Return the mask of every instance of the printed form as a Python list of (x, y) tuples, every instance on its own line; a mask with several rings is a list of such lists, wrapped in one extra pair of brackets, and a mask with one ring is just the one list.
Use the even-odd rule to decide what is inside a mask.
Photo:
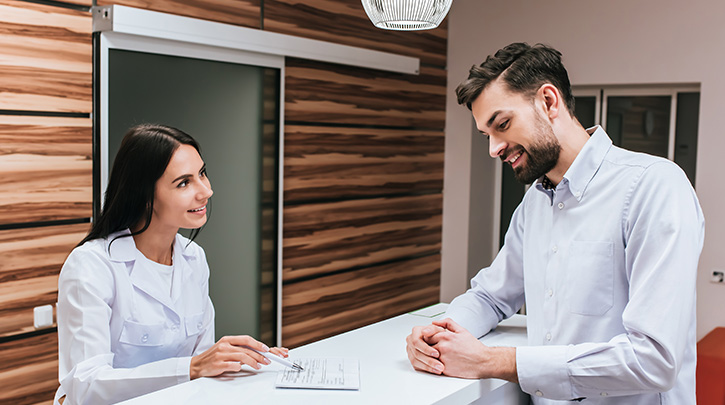
[(300, 371), (289, 368), (279, 371), (275, 385), (278, 388), (334, 389), (339, 390), (359, 390), (360, 382), (359, 363), (359, 359), (341, 358), (298, 358), (291, 361), (303, 367), (304, 371)]

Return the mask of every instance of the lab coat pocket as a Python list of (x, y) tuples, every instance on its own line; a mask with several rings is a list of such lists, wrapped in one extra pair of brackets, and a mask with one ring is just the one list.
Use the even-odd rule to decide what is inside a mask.
[(199, 334), (203, 329), (204, 323), (204, 312), (202, 312), (197, 314), (188, 316), (185, 319), (185, 325), (187, 336), (188, 337), (194, 336)]
[(138, 346), (162, 346), (164, 341), (165, 328), (165, 324), (142, 324), (128, 320), (124, 321), (123, 326), (119, 340), (122, 343)]
[(568, 303), (572, 313), (584, 315), (603, 315), (613, 306), (614, 260), (613, 256), (614, 248), (613, 242), (599, 241), (595, 242), (573, 241), (569, 250), (569, 260), (567, 269), (569, 296)]

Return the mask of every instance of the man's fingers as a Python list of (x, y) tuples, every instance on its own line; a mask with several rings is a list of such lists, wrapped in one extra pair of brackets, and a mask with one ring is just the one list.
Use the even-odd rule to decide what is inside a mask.
[(438, 344), (442, 341), (445, 340), (446, 337), (450, 336), (451, 332), (445, 331), (447, 332), (438, 333), (432, 336), (425, 342), (429, 344), (429, 345), (434, 346)]
[(408, 350), (408, 356), (412, 366), (417, 370), (428, 372), (434, 374), (440, 374), (443, 372), (444, 368), (443, 364), (439, 361), (433, 358), (424, 355), (416, 350)]
[(422, 333), (423, 337), (426, 338), (434, 335), (441, 332), (445, 331), (445, 328), (437, 325), (434, 323), (423, 328)]
[(440, 355), (438, 351), (427, 343), (421, 339), (414, 339), (412, 342), (412, 347), (417, 351), (425, 355), (426, 356), (436, 358)]
[[(438, 357), (438, 351), (423, 343), (424, 348), (412, 344), (408, 344), (405, 349), (408, 354), (408, 359), (413, 367), (414, 369), (424, 371), (435, 374), (440, 374), (443, 372), (444, 368), (443, 364), (437, 359), (429, 355), (433, 353)], [(409, 341), (420, 342), (420, 339), (409, 339)]]
[(440, 327), (455, 333), (463, 331), (467, 330), (466, 329), (462, 327), (450, 318), (445, 318), (445, 319), (433, 321), (433, 325)]

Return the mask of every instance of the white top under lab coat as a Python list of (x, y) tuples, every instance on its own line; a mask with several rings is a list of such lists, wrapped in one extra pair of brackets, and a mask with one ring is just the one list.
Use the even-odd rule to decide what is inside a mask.
[(59, 373), (60, 387), (55, 398), (66, 395), (65, 405), (114, 403), (190, 380), (190, 357), (199, 354), (214, 344), (214, 310), (208, 294), (209, 268), (202, 248), (180, 235), (176, 236), (173, 251), (173, 274), (171, 290), (163, 282), (157, 271), (136, 247), (132, 236), (122, 237), (109, 244), (117, 236), (130, 233), (126, 230), (112, 235), (105, 239), (92, 240), (73, 250), (60, 272), (58, 306)]

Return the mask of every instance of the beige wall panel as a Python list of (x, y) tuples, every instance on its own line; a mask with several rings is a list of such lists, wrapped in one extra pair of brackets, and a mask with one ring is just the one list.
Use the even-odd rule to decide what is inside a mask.
[(69, 252), (86, 236), (91, 224), (80, 224), (0, 231), (0, 255), (3, 259), (0, 263), (0, 319), (0, 337), (26, 332), (33, 330), (33, 308), (40, 305), (55, 304), (57, 300), (58, 274)]
[(436, 129), (443, 130), (445, 121), (445, 99), (446, 71), (442, 69), (422, 67), (420, 75), (399, 74), (332, 64), (326, 64), (296, 59), (287, 59), (285, 85), (285, 121), (290, 122), (307, 122), (340, 124), (390, 126)]
[(261, 28), (261, 13), (260, 0), (145, 0), (97, 0), (97, 5), (110, 5), (114, 4), (184, 16), (200, 19), (213, 21), (254, 28)]
[(92, 108), (92, 72), (91, 13), (19, 1), (0, 0), (0, 72), (0, 109), (37, 111), (90, 113)]
[(389, 260), (436, 252), (440, 249), (442, 194), (432, 194), (419, 196), (354, 200), (333, 203), (309, 204), (285, 207), (284, 215), (283, 268), (283, 281), (290, 282), (297, 279), (318, 276), (341, 270), (359, 266), (368, 266)]
[(0, 390), (0, 403), (4, 404), (23, 405), (43, 403), (50, 405), (59, 385), (58, 378), (58, 342), (56, 333), (49, 333), (31, 337), (25, 339), (0, 343), (0, 351), (3, 359), (0, 363), (0, 382), (2, 382), (2, 390)]
[(89, 218), (92, 214), (92, 141), (91, 118), (72, 118), (17, 116), (0, 116), (0, 143), (3, 147), (0, 157), (0, 224), (18, 223), (80, 218)]
[(367, 17), (360, 0), (264, 0), (264, 29), (276, 32), (383, 51), (410, 56), (419, 57), (422, 63), (445, 67), (447, 50), (447, 24), (446, 19), (438, 29), (412, 32), (391, 31), (376, 28)]
[(322, 277), (285, 286), (283, 297), (283, 345), (293, 347), (341, 333), (438, 302), (440, 271), (440, 255), (434, 255)]
[(404, 130), (303, 126), (285, 126), (285, 137), (284, 198), (286, 202), (297, 201), (351, 198), (366, 196), (433, 191), (441, 192), (443, 185), (443, 151), (444, 131)]

